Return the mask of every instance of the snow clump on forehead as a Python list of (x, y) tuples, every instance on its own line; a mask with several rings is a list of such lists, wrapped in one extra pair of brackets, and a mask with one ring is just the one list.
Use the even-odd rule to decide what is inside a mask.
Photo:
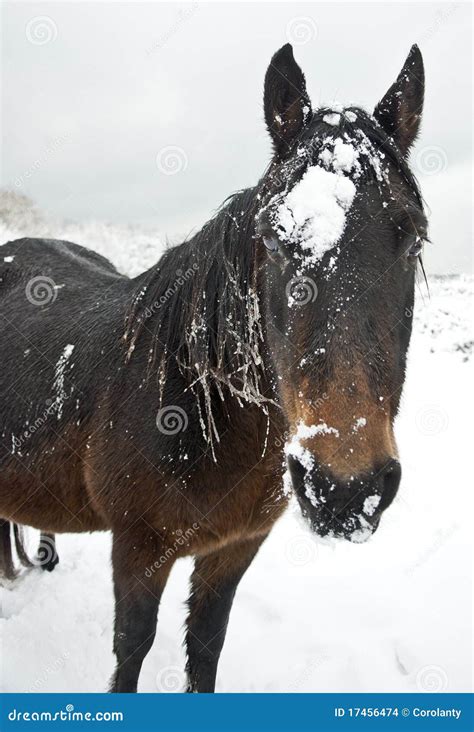
[(352, 204), (356, 191), (354, 183), (347, 177), (326, 170), (319, 166), (310, 166), (301, 179), (288, 194), (276, 210), (276, 221), (279, 234), (284, 242), (299, 242), (306, 255), (307, 260), (315, 263), (340, 240), (345, 228), (346, 214)]
[[(275, 232), (283, 243), (290, 246), (298, 244), (301, 250), (298, 254), (304, 265), (313, 265), (320, 261), (324, 254), (334, 248), (343, 237), (348, 214), (357, 192), (357, 186), (368, 169), (378, 182), (387, 180), (387, 171), (383, 166), (384, 153), (378, 150), (362, 130), (355, 128), (345, 131), (335, 131), (335, 119), (331, 118), (331, 130), (325, 137), (315, 136), (308, 145), (299, 147), (296, 152), (296, 161), (300, 163), (306, 158), (309, 162), (302, 176), (291, 188), (273, 196), (265, 208)], [(339, 115), (352, 124), (356, 122), (358, 116), (353, 112), (347, 111)], [(328, 115), (323, 116), (325, 122)]]

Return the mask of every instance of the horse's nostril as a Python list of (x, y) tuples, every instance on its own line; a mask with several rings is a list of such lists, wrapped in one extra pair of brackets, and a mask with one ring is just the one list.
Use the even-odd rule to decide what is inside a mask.
[(379, 475), (379, 479), (381, 487), (381, 500), (378, 508), (382, 511), (386, 509), (392, 502), (397, 492), (401, 477), (401, 467), (399, 462), (393, 459), (389, 461)]

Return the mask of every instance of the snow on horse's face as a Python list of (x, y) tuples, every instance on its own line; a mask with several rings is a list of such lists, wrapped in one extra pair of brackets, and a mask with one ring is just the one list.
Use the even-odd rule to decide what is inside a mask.
[(284, 47), (272, 60), (265, 81), (265, 115), (276, 153), (264, 183), (257, 223), (257, 241), (262, 257), (266, 326), (276, 380), (289, 429), (286, 452), (290, 478), (303, 511), (319, 534), (339, 536), (359, 543), (376, 531), (383, 510), (391, 503), (397, 491), (401, 473), (393, 430), (405, 374), (405, 361), (411, 330), (416, 265), (427, 230), (418, 188), (405, 159), (418, 131), (423, 99), (423, 65), (418, 49), (413, 47), (396, 82), (370, 116), (360, 109), (336, 107), (312, 112), (302, 73), (294, 60), (290, 47)]

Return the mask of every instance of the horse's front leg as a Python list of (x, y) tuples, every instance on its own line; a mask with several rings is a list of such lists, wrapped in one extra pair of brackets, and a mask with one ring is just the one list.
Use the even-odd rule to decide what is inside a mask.
[(265, 537), (239, 542), (207, 555), (196, 558), (194, 571), (191, 580), (191, 593), (188, 601), (189, 613), (187, 621), (186, 647), (188, 659), (186, 668), (188, 680), (187, 692), (214, 692), (218, 662), (225, 638), (229, 616), (238, 583), (251, 563)]
[(157, 560), (163, 552), (156, 535), (151, 536), (141, 527), (142, 531), (132, 533), (114, 533), (112, 556), (115, 605), (114, 652), (117, 659), (117, 665), (110, 687), (110, 692), (136, 692), (140, 672), (143, 661), (154, 641), (159, 603), (173, 562), (171, 558), (162, 564)]

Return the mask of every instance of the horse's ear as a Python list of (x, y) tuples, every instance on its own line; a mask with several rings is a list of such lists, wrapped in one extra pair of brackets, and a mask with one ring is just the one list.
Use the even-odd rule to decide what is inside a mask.
[(265, 120), (272, 139), (275, 151), (279, 156), (283, 155), (294, 138), (300, 131), (310, 116), (311, 110), (311, 104), (306, 90), (305, 77), (299, 66), (294, 59), (292, 46), (288, 43), (275, 53), (266, 72), (264, 87), (264, 110)]
[(397, 79), (374, 110), (374, 116), (387, 133), (392, 137), (405, 157), (408, 153), (410, 148), (417, 136), (419, 130), (423, 106), (424, 94), (424, 69), (422, 55), (417, 45), (413, 45), (402, 69)]

